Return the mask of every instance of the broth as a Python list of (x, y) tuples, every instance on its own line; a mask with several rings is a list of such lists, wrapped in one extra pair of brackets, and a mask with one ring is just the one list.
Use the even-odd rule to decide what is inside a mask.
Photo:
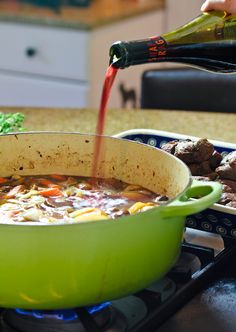
[(115, 179), (103, 179), (88, 177), (53, 174), (54, 175), (36, 176), (19, 176), (15, 175), (11, 177), (0, 178), (0, 206), (1, 222), (48, 222), (74, 222), (109, 219), (114, 219), (124, 215), (128, 215), (138, 213), (147, 210), (164, 203), (169, 199), (165, 196), (162, 196), (152, 192), (140, 186), (126, 183)]

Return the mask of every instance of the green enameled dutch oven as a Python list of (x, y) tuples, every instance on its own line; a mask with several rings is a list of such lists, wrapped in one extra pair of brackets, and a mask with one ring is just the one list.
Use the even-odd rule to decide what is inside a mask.
[[(58, 309), (91, 305), (128, 295), (141, 289), (164, 276), (175, 263), (179, 256), (186, 215), (198, 212), (210, 206), (220, 198), (221, 188), (219, 184), (211, 182), (193, 182), (188, 169), (181, 161), (161, 150), (135, 142), (104, 136), (102, 156), (98, 166), (97, 177), (113, 177), (129, 183), (141, 185), (155, 192), (170, 196), (170, 203), (135, 215), (122, 217), (116, 220), (93, 221), (68, 224), (42, 224), (35, 222), (8, 224), (0, 223), (0, 307), (18, 307), (28, 309)], [(8, 176), (13, 174), (26, 175), (58, 173), (70, 175), (91, 176), (94, 142), (95, 137), (76, 133), (44, 133), (31, 133), (11, 134), (0, 136), (0, 153), (1, 157), (0, 176)], [(201, 196), (200, 199), (190, 200), (196, 196)]]

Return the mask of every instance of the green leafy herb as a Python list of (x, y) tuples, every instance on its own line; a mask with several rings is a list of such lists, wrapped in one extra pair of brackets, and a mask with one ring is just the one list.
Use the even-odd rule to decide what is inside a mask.
[(16, 131), (23, 131), (24, 129), (22, 126), (25, 116), (21, 113), (1, 113), (0, 111), (0, 134), (3, 134)]

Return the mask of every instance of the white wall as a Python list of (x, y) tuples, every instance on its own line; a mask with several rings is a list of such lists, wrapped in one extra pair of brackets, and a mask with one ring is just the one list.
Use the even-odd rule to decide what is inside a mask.
[(165, 28), (166, 32), (167, 32), (180, 26), (188, 22), (192, 19), (197, 16), (201, 13), (200, 9), (202, 4), (203, 4), (204, 0), (166, 0), (166, 12), (165, 10), (166, 18), (165, 20), (166, 24)]

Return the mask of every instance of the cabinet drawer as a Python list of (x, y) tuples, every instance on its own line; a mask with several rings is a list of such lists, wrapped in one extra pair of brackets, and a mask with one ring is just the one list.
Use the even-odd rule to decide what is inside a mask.
[(84, 81), (88, 81), (88, 54), (89, 34), (87, 31), (42, 27), (20, 24), (4, 23), (0, 23), (0, 43), (1, 47), (0, 58), (0, 67), (1, 69), (31, 74), (80, 80)]
[(85, 83), (80, 83), (74, 84), (63, 82), (58, 82), (54, 80), (36, 78), (32, 78), (8, 74), (0, 72), (0, 105), (3, 106), (37, 107), (55, 107), (84, 108), (88, 107), (89, 86)]

